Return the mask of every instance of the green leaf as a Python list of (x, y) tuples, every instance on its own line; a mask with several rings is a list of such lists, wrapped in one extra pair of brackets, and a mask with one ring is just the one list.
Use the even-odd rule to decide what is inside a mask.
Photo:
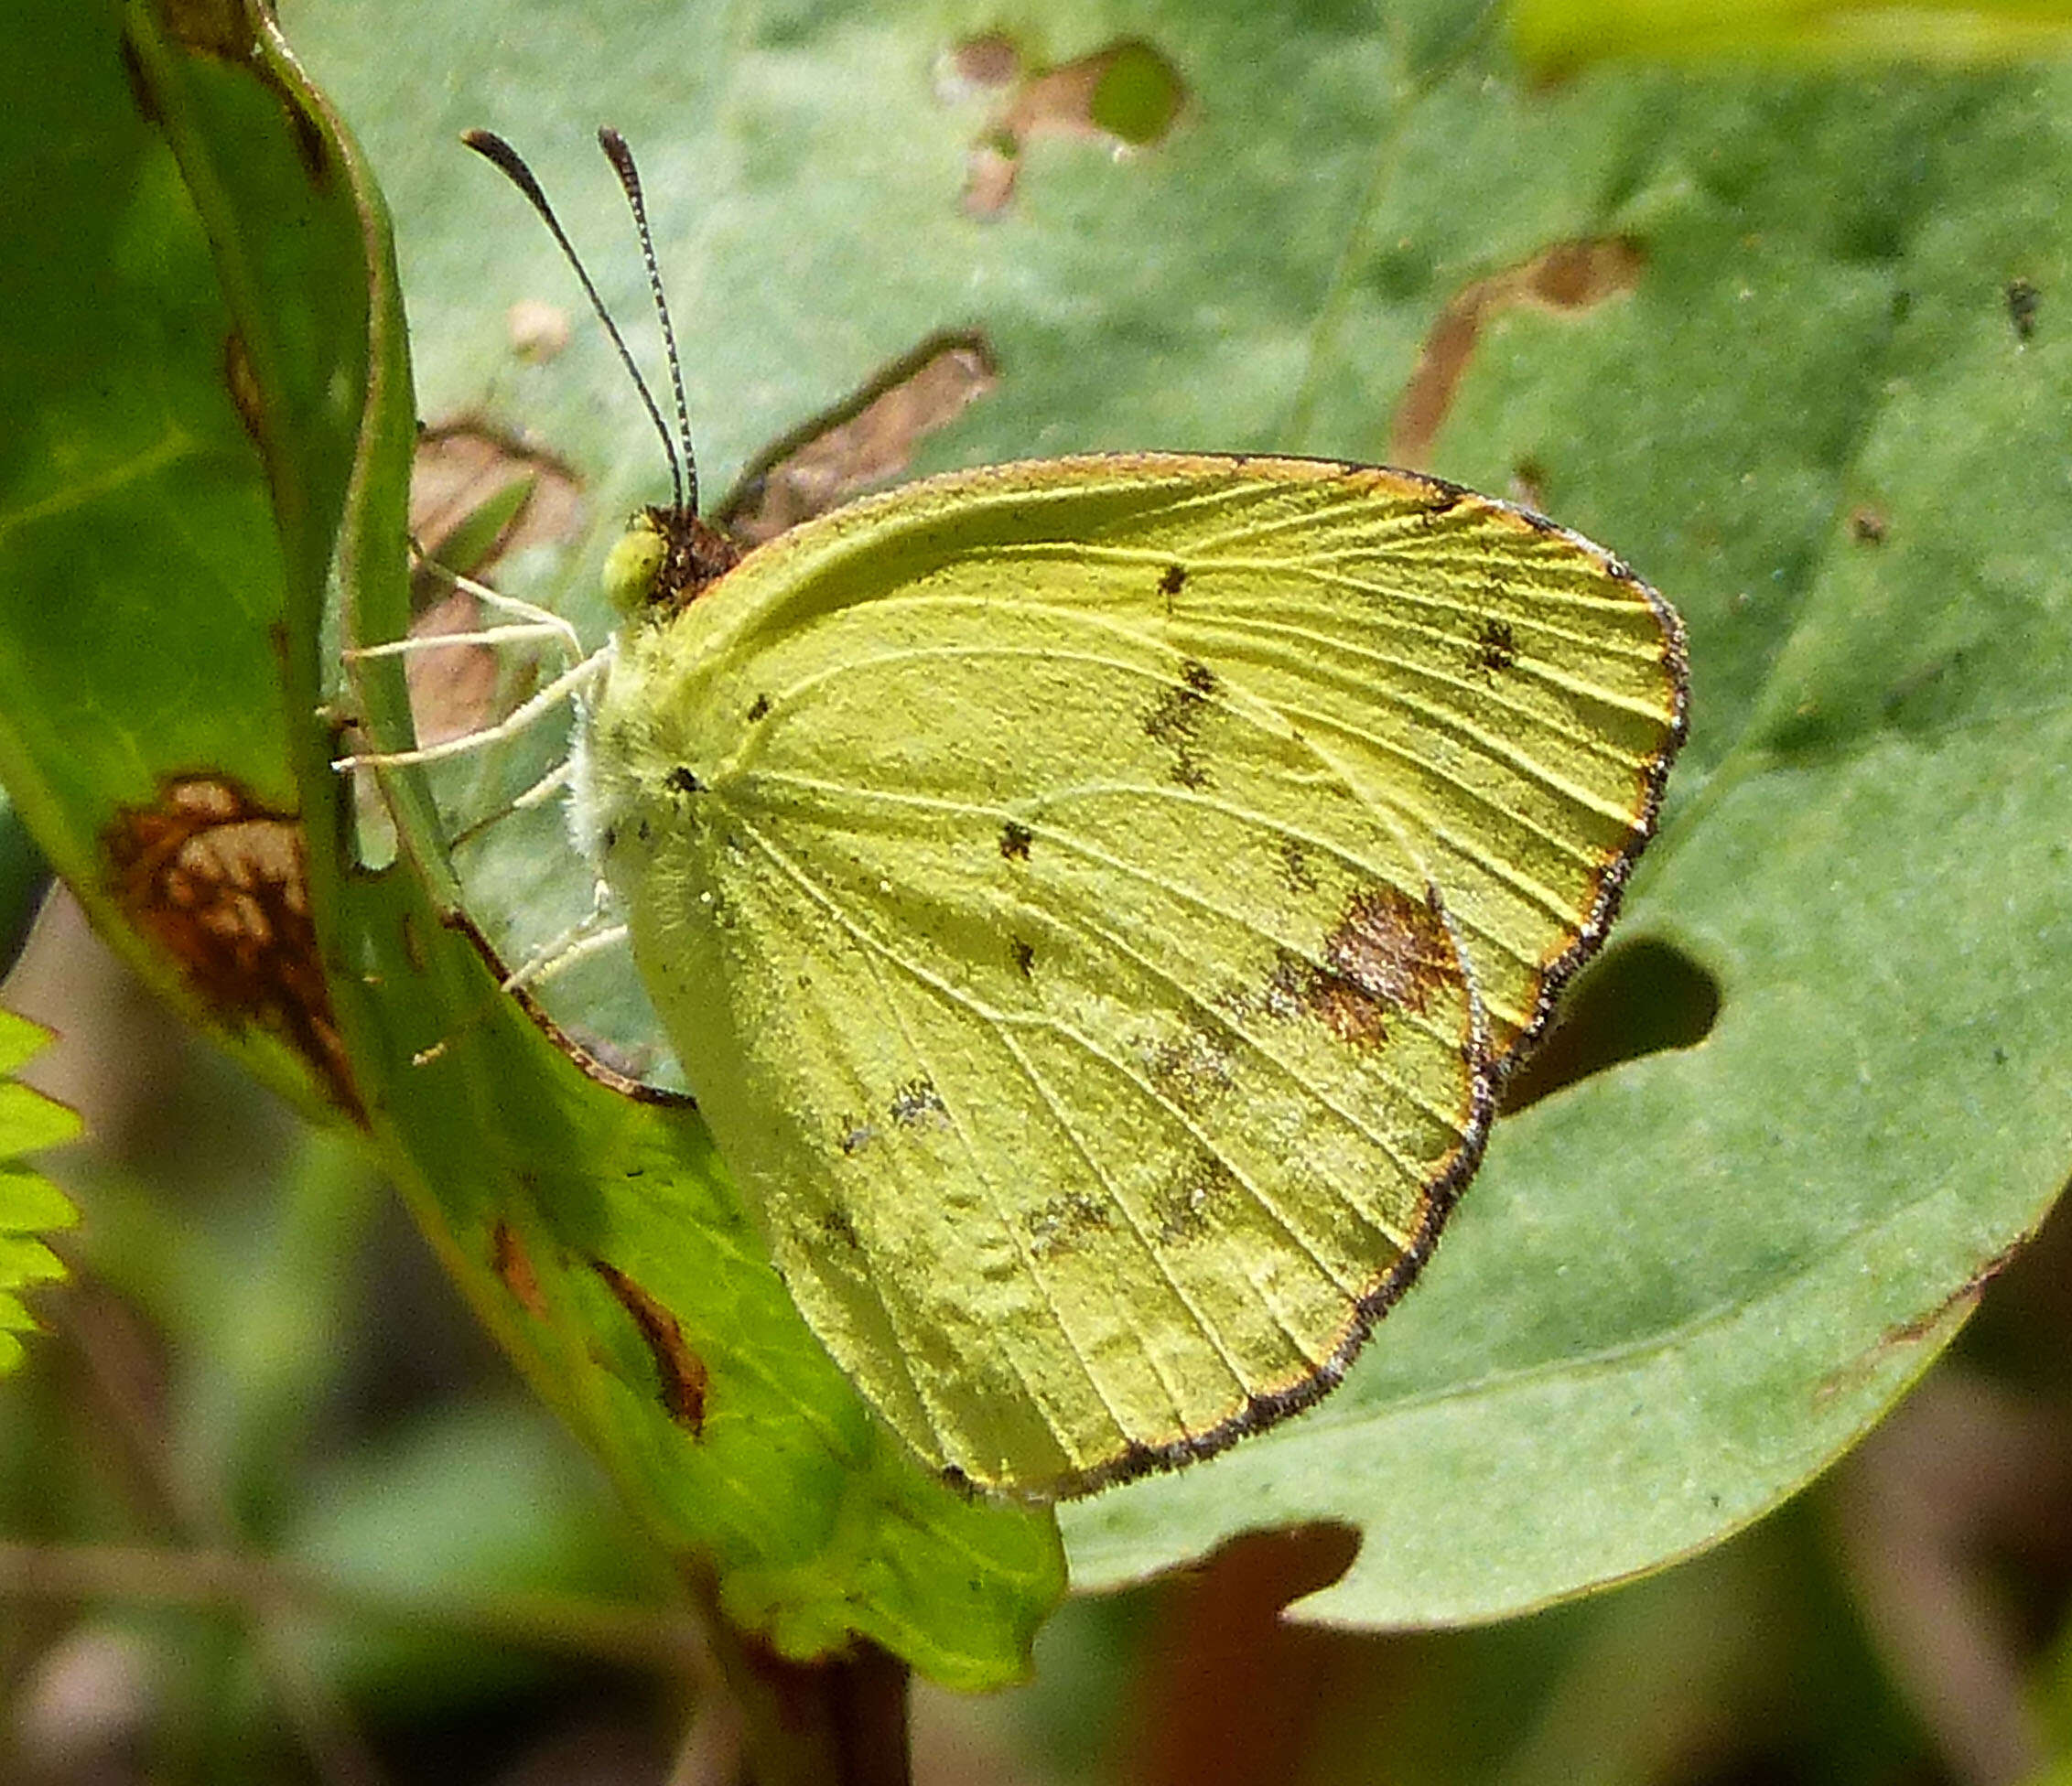
[(2031, 56), (2058, 56), (2072, 47), (2072, 8), (2056, 0), (2012, 0), (1981, 5), (1969, 0), (1929, 0), (1914, 5), (1868, 5), (1827, 0), (1735, 0), (1735, 4), (1695, 5), (1689, 0), (1510, 0), (1509, 36), (1516, 52), (1542, 77), (1563, 77), (1601, 60), (1628, 58), (1700, 63), (1756, 57), (1804, 63), (1847, 64), (1909, 59), (1931, 64), (1986, 64)]
[(64, 1277), (64, 1265), (38, 1236), (72, 1225), (77, 1216), (71, 1205), (48, 1178), (17, 1162), (21, 1156), (47, 1149), (75, 1138), (81, 1127), (75, 1114), (15, 1080), (14, 1074), (49, 1041), (48, 1031), (11, 1013), (0, 1010), (0, 1375), (10, 1372), (19, 1363), (24, 1349), (16, 1335), (34, 1330), (38, 1324), (20, 1299), (21, 1293)]
[[(1609, 71), (1548, 92), (1516, 80), (1463, 7), (1273, 14), (1240, 5), (1073, 8), (1023, 51), (1031, 68), (1140, 38), (1179, 71), (1188, 96), (1171, 139), (1128, 159), (1069, 138), (1027, 142), (1013, 197), (987, 221), (965, 209), (967, 153), (998, 134), (993, 100), (938, 98), (930, 75), (954, 38), (932, 6), (541, 7), (491, 56), (479, 19), (362, 1), (308, 20), (313, 58), (348, 98), (397, 206), (427, 414), (480, 414), (552, 443), (584, 476), (592, 525), (561, 554), (511, 567), (513, 583), (599, 625), (592, 579), (626, 509), (663, 493), (658, 446), (594, 329), (544, 367), (513, 360), (501, 312), (522, 296), (574, 306), (564, 268), (513, 198), (444, 143), (465, 125), (499, 127), (533, 156), (641, 351), (654, 346), (616, 196), (588, 142), (608, 119), (641, 150), (688, 365), (707, 487), (946, 325), (983, 330), (1001, 383), (915, 454), (914, 470), (1099, 447), (1268, 448), (1374, 459), (1416, 431), (1394, 414), (1429, 342), (1472, 307), (1471, 353), (1425, 436), (1431, 469), (1532, 500), (1618, 550), (1678, 603), (1692, 632), (1695, 731), (1624, 927), (1718, 989), (1703, 1043), (1602, 1071), (1504, 1123), (1428, 1279), (1386, 1323), (1346, 1387), (1312, 1414), (1207, 1465), (1062, 1510), (1076, 1582), (1101, 1587), (1178, 1563), (1244, 1527), (1334, 1518), (1365, 1534), (1354, 1573), (1306, 1609), (1367, 1625), (1491, 1618), (1658, 1565), (1754, 1519), (1826, 1464), (1890, 1404), (1954, 1329), (1983, 1278), (2043, 1214), (2072, 1159), (2065, 1027), (2072, 905), (2064, 845), (2067, 532), (2061, 423), (2071, 371), (2057, 198), (2072, 167), (2067, 77), (1682, 80)], [(551, 816), (468, 897), (515, 958), (588, 903), (586, 873), (556, 851)], [(1534, 274), (1551, 249), (1619, 249), (1588, 302)], [(400, 44), (442, 76), (404, 94), (386, 75)]]
[[(565, 273), (513, 199), (446, 139), (464, 124), (499, 125), (536, 156), (582, 242), (625, 240), (588, 130), (609, 117), (642, 150), (712, 486), (945, 325), (982, 328), (1002, 382), (914, 455), (914, 469), (1105, 446), (1268, 448), (1378, 458), (1425, 344), (1473, 297), (1471, 355), (1423, 434), (1432, 469), (1534, 500), (1619, 550), (1678, 603), (1692, 631), (1696, 730), (1624, 930), (1711, 977), (1720, 1006), (1703, 1044), (1602, 1071), (1505, 1123), (1427, 1281), (1387, 1323), (1347, 1386), (1315, 1413), (1212, 1464), (1064, 1510), (1075, 1579), (1097, 1586), (1171, 1565), (1245, 1527), (1330, 1517), (1365, 1534), (1354, 1571), (1309, 1608), (1376, 1625), (1495, 1616), (1656, 1565), (1754, 1518), (1828, 1461), (1905, 1388), (2059, 1187), (2072, 1149), (2064, 1025), (2072, 906), (2064, 845), (2067, 359), (2057, 199), (2072, 165), (2067, 78), (1683, 81), (1616, 72), (1527, 91), (1453, 7), (1275, 17), (1246, 5), (1073, 10), (1023, 61), (1055, 67), (1128, 38), (1151, 44), (1187, 88), (1171, 136), (1119, 163), (1106, 144), (1037, 134), (989, 221), (966, 209), (967, 151), (1000, 135), (994, 99), (938, 100), (930, 73), (949, 40), (934, 8), (534, 6), (491, 57), (480, 15), (357, 2), (303, 20), (398, 203), (426, 413), (527, 426), (584, 475), (588, 527), (510, 579), (582, 611), (625, 509), (661, 493), (656, 446), (593, 330), (545, 366), (513, 361), (502, 304), (567, 292)], [(321, 575), (351, 477), (343, 565), (363, 638), (401, 630), (403, 473), (413, 416), (378, 205), (346, 145), (277, 61), (179, 50), (133, 11), (126, 70), (113, 12), (48, 7), (19, 27), (0, 134), (8, 190), (36, 195), (2, 250), (21, 304), (0, 370), (0, 769), (49, 855), (157, 976), (282, 1081), (340, 1088), (341, 1056), (426, 1231), (492, 1328), (675, 1548), (714, 1560), (729, 1615), (800, 1657), (861, 1630), (948, 1681), (1006, 1679), (1056, 1583), (1046, 1522), (944, 1495), (889, 1444), (796, 1321), (694, 1120), (590, 1081), (495, 995), (495, 975), (442, 920), (453, 894), (423, 788), (398, 777), (403, 866), (349, 872), (316, 705)], [(207, 847), (302, 836), (335, 1008), (291, 995), (302, 952), (228, 1006), (121, 893), (140, 813)], [(588, 902), (550, 813), (466, 898), (514, 957)], [(1525, 275), (1557, 246), (1625, 244), (1628, 272), (1581, 304)], [(621, 314), (642, 315), (638, 265), (595, 256)], [(398, 731), (401, 678), (367, 677), (371, 722)]]
[(275, 1084), (310, 1104), (347, 1098), (309, 927), (279, 628), (288, 581), (321, 587), (364, 384), (365, 298), (351, 194), (326, 178), (317, 131), (300, 131), (282, 78), (230, 19), (190, 8), (176, 34), (142, 8), (43, 5), (11, 20), (0, 168), (23, 202), (0, 253), (11, 296), (0, 394), (12, 421), (0, 454), (0, 767), (18, 812), (110, 939), (146, 977)]
[[(400, 630), (405, 565), (403, 496), (415, 420), (383, 211), (351, 145), (259, 16), (192, 9), (161, 17), (141, 4), (120, 12), (48, 7), (21, 30), (22, 104), (0, 133), (0, 165), (38, 206), (7, 244), (14, 287), (31, 292), (7, 366), (13, 429), (0, 481), (0, 769), (38, 836), (107, 931), (158, 984), (290, 1092), (368, 1118), (427, 1236), (548, 1401), (572, 1420), (670, 1551), (717, 1587), (727, 1614), (787, 1657), (817, 1658), (863, 1632), (947, 1682), (983, 1686), (1016, 1677), (1063, 1573), (1050, 1519), (967, 1501), (938, 1486), (878, 1429), (796, 1317), (718, 1171), (695, 1114), (636, 1102), (583, 1074), (497, 990), (497, 979), (435, 898), (450, 887), (418, 841), (410, 784), (394, 790), (412, 854), (384, 874), (351, 864), (336, 737), (318, 708), (330, 561), (361, 615)], [(400, 700), (400, 678), (367, 678), (369, 721)], [(412, 1058), (442, 1040), (451, 1047), (432, 1068)]]

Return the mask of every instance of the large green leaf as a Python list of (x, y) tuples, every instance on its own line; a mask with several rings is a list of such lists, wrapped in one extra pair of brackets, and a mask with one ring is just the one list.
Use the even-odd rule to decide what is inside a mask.
[[(415, 423), (383, 213), (354, 150), (261, 16), (49, 6), (21, 26), (0, 145), (10, 188), (35, 201), (7, 245), (11, 289), (27, 292), (7, 361), (13, 425), (0, 485), (0, 768), (45, 847), (132, 959), (278, 1083), (370, 1123), (426, 1232), (518, 1361), (604, 1458), (654, 1529), (740, 1627), (790, 1658), (815, 1658), (864, 1632), (946, 1682), (977, 1686), (1014, 1677), (1063, 1575), (1050, 1520), (966, 1501), (937, 1486), (871, 1420), (793, 1312), (717, 1169), (695, 1114), (631, 1100), (589, 1079), (519, 1013), (431, 895), (444, 884), (422, 855), (378, 873), (351, 865), (334, 733), (318, 706), (320, 624), (334, 544), (354, 624), (401, 625), (405, 487)], [(410, 840), (414, 787), (394, 789)], [(413, 1056), (440, 1039), (448, 1052), (421, 1070)]]
[(1905, 58), (1935, 64), (1980, 64), (2040, 54), (2062, 55), (2072, 47), (2072, 10), (2060, 0), (1920, 0), (1909, 5), (1865, 5), (1844, 0), (1735, 0), (1696, 6), (1689, 0), (1510, 0), (1509, 30), (1513, 46), (1541, 75), (1566, 75), (1596, 60), (1629, 57), (1703, 63), (1726, 57), (1758, 57), (1845, 66)]
[[(1188, 102), (1171, 140), (1125, 161), (1085, 141), (1034, 140), (1007, 206), (980, 221), (961, 201), (987, 103), (939, 100), (933, 72), (946, 48), (1002, 21), (969, 7), (536, 5), (492, 51), (480, 15), (359, 3), (291, 20), (359, 123), (396, 206), (426, 415), (483, 417), (551, 445), (585, 479), (588, 529), (511, 574), (581, 614), (602, 548), (631, 503), (661, 495), (658, 448), (593, 329), (544, 367), (510, 356), (502, 310), (521, 296), (571, 302), (566, 274), (513, 198), (447, 144), (463, 125), (494, 125), (532, 153), (642, 348), (642, 279), (588, 133), (609, 120), (641, 149), (685, 343), (708, 486), (929, 332), (978, 327), (1002, 369), (999, 390), (921, 448), (916, 468), (1109, 446), (1267, 448), (1378, 458), (1424, 343), (1478, 293), (1473, 350), (1424, 457), (1432, 468), (1488, 489), (1524, 488), (1562, 520), (1612, 543), (1678, 603), (1691, 629), (1696, 730), (1626, 917), (1627, 987), (1710, 979), (1720, 1002), (1703, 1044), (1603, 1071), (1504, 1123), (1431, 1272), (1322, 1408), (1210, 1464), (1063, 1510), (1075, 1580), (1109, 1584), (1186, 1558), (1241, 1527), (1330, 1517), (1365, 1533), (1353, 1574), (1306, 1608), (1334, 1619), (1383, 1624), (1491, 1617), (1654, 1565), (1756, 1517), (1863, 1431), (1954, 1329), (1980, 1280), (2043, 1212), (2072, 1157), (2063, 1021), (2072, 891), (2058, 831), (2066, 779), (2063, 449), (2065, 254), (2052, 221), (2071, 158), (2066, 75), (1698, 80), (1615, 72), (1527, 91), (1462, 10), (1086, 5), (1053, 14), (1029, 59), (1081, 56), (1127, 35), (1149, 41), (1180, 72)], [(559, 895), (558, 915), (493, 920), (518, 949), (587, 902), (580, 865), (545, 869), (545, 832), (523, 900), (486, 871), (469, 888), (483, 912)], [(1578, 305), (1527, 275), (1552, 247), (1611, 243), (1615, 277)]]

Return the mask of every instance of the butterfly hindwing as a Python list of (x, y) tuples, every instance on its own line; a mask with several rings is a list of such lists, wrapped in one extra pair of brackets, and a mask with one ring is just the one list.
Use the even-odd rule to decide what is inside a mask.
[(937, 479), (814, 522), (756, 554), (673, 619), (627, 629), (588, 745), (588, 810), (653, 995), (719, 1142), (809, 1322), (877, 1408), (927, 1459), (987, 1486), (1032, 1494), (1072, 1492), (1204, 1450), (1322, 1393), (1419, 1261), (1479, 1151), (1505, 1057), (1542, 1017), (1550, 987), (1599, 933), (1651, 813), (1682, 711), (1675, 625), (1652, 594), (1572, 536), (1423, 479), (1302, 463), (1151, 457), (1045, 463)]

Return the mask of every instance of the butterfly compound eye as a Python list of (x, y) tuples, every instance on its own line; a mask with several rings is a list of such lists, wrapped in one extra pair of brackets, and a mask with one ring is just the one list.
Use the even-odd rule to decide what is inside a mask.
[(629, 617), (639, 611), (654, 593), (658, 578), (668, 554), (668, 541), (649, 515), (639, 515), (608, 555), (602, 573), (604, 592), (617, 612)]

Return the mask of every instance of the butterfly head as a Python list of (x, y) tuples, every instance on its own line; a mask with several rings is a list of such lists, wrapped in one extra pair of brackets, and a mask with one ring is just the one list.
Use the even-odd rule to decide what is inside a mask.
[(644, 613), (665, 615), (680, 610), (739, 560), (741, 549), (728, 537), (683, 507), (651, 506), (637, 513), (606, 559), (603, 574), (604, 592), (617, 612), (627, 619)]
[(672, 474), (673, 501), (642, 510), (608, 557), (603, 575), (604, 592), (621, 616), (669, 615), (681, 609), (739, 560), (741, 550), (728, 536), (697, 518), (697, 482), (680, 359), (663, 287), (639, 177), (631, 151), (616, 131), (604, 127), (598, 139), (618, 176), (632, 214), (661, 331), (675, 407), (676, 432), (674, 436), (624, 339), (529, 167), (513, 148), (491, 131), (465, 132), (464, 143), (496, 166), (531, 203), (551, 232), (593, 307), (661, 437)]

